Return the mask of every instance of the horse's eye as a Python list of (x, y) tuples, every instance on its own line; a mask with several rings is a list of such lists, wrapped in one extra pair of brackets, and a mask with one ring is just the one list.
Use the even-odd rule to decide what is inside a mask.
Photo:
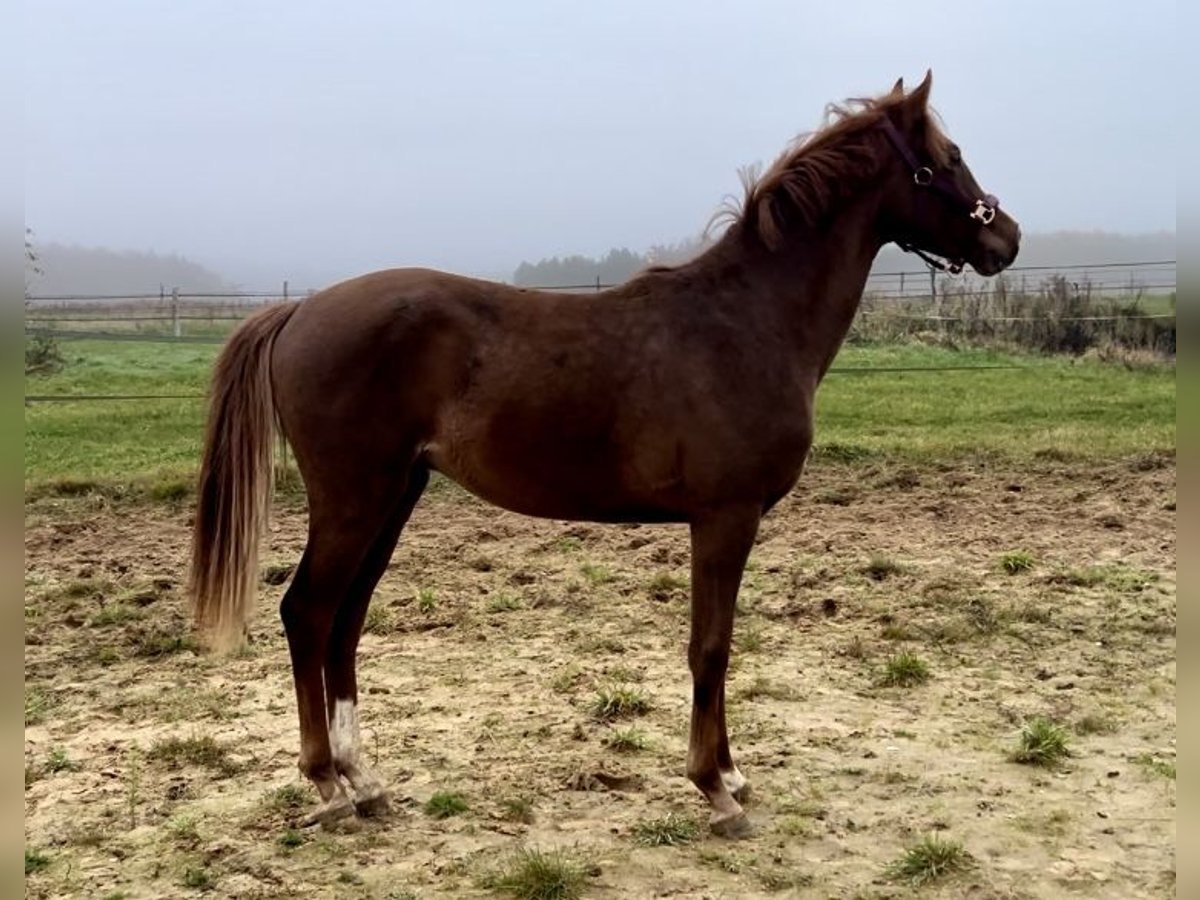
[(959, 165), (962, 161), (962, 157), (960, 149), (956, 144), (951, 144), (949, 148), (948, 154), (951, 165)]

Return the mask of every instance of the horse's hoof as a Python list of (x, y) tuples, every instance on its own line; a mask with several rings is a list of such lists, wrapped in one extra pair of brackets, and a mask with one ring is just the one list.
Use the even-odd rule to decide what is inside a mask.
[(353, 817), (355, 813), (355, 806), (346, 796), (341, 795), (320, 806), (302, 820), (302, 825), (306, 826), (319, 825), (324, 829), (329, 829), (348, 817)]
[(391, 807), (387, 793), (382, 791), (372, 796), (356, 798), (354, 806), (359, 816), (366, 818), (385, 816), (390, 813)]
[(730, 816), (719, 818), (711, 818), (710, 823), (710, 829), (714, 835), (731, 840), (736, 840), (750, 837), (753, 833), (754, 829), (749, 819), (743, 811)]

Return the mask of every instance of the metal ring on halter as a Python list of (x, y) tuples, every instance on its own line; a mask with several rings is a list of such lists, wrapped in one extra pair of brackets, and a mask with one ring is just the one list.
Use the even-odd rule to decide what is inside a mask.
[(933, 181), (934, 175), (933, 170), (928, 167), (920, 167), (914, 171), (914, 182), (920, 186), (929, 186)]
[(982, 199), (977, 199), (974, 211), (970, 212), (970, 217), (978, 221), (983, 225), (989, 225), (994, 220), (996, 213), (994, 206), (990, 206)]

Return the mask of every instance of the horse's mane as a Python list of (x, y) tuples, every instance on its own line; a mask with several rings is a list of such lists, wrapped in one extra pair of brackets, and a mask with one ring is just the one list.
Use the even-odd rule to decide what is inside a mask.
[[(775, 249), (781, 245), (785, 222), (798, 220), (811, 227), (818, 224), (834, 204), (879, 171), (881, 141), (876, 137), (875, 126), (906, 99), (900, 87), (878, 98), (856, 98), (827, 106), (823, 127), (796, 139), (761, 176), (754, 167), (739, 172), (745, 196), (726, 200), (708, 226), (741, 225), (741, 230), (756, 235), (768, 248)], [(940, 166), (948, 162), (950, 142), (938, 125), (935, 114), (929, 109), (924, 130), (927, 154)]]

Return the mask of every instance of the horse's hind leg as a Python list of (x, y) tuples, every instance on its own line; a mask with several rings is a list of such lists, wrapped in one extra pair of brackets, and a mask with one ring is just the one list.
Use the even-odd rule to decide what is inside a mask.
[(401, 533), (428, 482), (428, 469), (416, 465), (409, 474), (403, 493), (390, 517), (371, 546), (335, 616), (325, 666), (325, 686), (329, 720), (329, 735), (334, 766), (353, 788), (356, 808), (361, 815), (374, 815), (387, 812), (388, 806), (384, 784), (364, 761), (361, 749), (357, 705), (356, 652), (371, 597), (386, 568)]
[(327, 825), (356, 811), (339, 779), (331, 748), (325, 686), (325, 667), (336, 616), (351, 589), (362, 564), (387, 521), (385, 510), (372, 515), (374, 505), (379, 503), (379, 494), (346, 488), (336, 502), (317, 502), (311, 506), (308, 544), (291, 583), (281, 603), (280, 612), (288, 640), (296, 691), (300, 734), (299, 768), (317, 788), (323, 804), (305, 819), (305, 823)]

